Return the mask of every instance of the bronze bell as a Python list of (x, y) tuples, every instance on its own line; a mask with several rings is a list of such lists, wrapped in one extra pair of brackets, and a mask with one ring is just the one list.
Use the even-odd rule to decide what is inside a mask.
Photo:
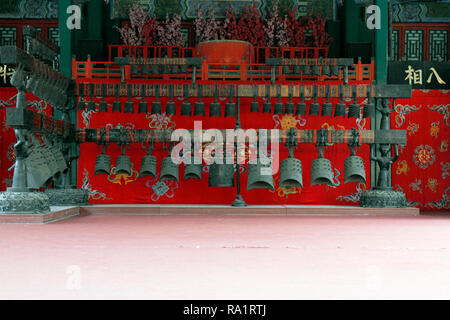
[(320, 106), (318, 102), (317, 104), (317, 100), (316, 98), (314, 102), (310, 104), (309, 115), (319, 115)]
[(322, 184), (328, 185), (329, 186), (333, 186), (333, 173), (330, 160), (323, 158), (319, 158), (314, 160), (313, 161), (311, 167), (311, 185)]
[(170, 156), (163, 158), (161, 165), (161, 175), (160, 180), (162, 181), (173, 180), (178, 181), (179, 179), (179, 165), (174, 163), (173, 162), (171, 156)]
[(335, 110), (334, 117), (341, 116), (345, 116), (346, 112), (346, 106), (344, 102), (343, 90), (342, 86), (339, 86), (339, 95), (341, 99), (341, 101), (335, 105)]
[(247, 190), (258, 189), (267, 189), (274, 190), (274, 186), (273, 175), (272, 167), (270, 163), (265, 165), (261, 163), (259, 159), (257, 159), (257, 164), (248, 164), (248, 173), (247, 186)]
[(234, 186), (234, 164), (219, 164), (213, 163), (209, 167), (208, 187), (230, 187)]
[(198, 101), (195, 103), (194, 108), (194, 116), (200, 115), (204, 116), (205, 114), (205, 106), (203, 102), (201, 101), (202, 95), (202, 85), (198, 85), (197, 96), (198, 94)]
[(310, 76), (311, 74), (311, 70), (309, 65), (304, 65), (303, 68), (303, 75), (305, 75)]
[(176, 113), (176, 105), (174, 101), (173, 102), (174, 89), (172, 84), (170, 84), (169, 87), (169, 102), (167, 102), (166, 107), (166, 114), (169, 115), (175, 115)]
[(324, 150), (323, 150), (327, 143), (328, 139), (328, 131), (322, 128), (322, 129), (317, 131), (317, 138), (316, 145), (318, 148), (318, 158), (313, 161), (311, 167), (311, 185), (324, 184), (329, 186), (333, 186), (333, 172), (330, 160), (324, 158)]
[(191, 116), (192, 114), (191, 105), (189, 102), (189, 86), (185, 84), (183, 87), (183, 91), (185, 100), (184, 101), (181, 106), (181, 114), (182, 116), (185, 115)]
[(251, 112), (259, 112), (259, 104), (257, 100), (257, 86), (254, 85), (253, 87), (253, 91), (254, 101), (251, 102), (250, 111)]
[(269, 100), (265, 100), (267, 101), (263, 104), (263, 113), (270, 113), (272, 108), (272, 106), (270, 102), (270, 98)]
[(142, 158), (140, 170), (140, 176), (143, 177), (151, 176), (152, 177), (156, 177), (157, 165), (157, 161), (156, 157), (150, 154), (148, 154)]
[(294, 112), (294, 103), (291, 101), (290, 101), (285, 104), (285, 113), (288, 114), (293, 114)]
[(300, 88), (300, 101), (301, 102), (297, 103), (296, 110), (296, 114), (297, 116), (302, 115), (306, 115), (306, 102), (305, 104), (303, 100), (304, 94), (304, 89), (302, 85)]
[(112, 107), (112, 111), (115, 112), (121, 112), (121, 104), (119, 100), (119, 96), (120, 92), (119, 93), (120, 88), (119, 85), (116, 85), (115, 87), (115, 91), (116, 99), (113, 103)]
[(331, 86), (327, 85), (326, 90), (327, 100), (326, 102), (322, 104), (322, 111), (321, 115), (324, 116), (331, 116), (332, 114), (332, 104), (329, 102), (330, 98), (330, 87)]
[(363, 106), (363, 118), (373, 117), (375, 112), (375, 106), (372, 102), (370, 91), (370, 88), (368, 91), (367, 103)]
[(147, 85), (143, 84), (141, 86), (141, 92), (142, 100), (138, 105), (138, 113), (148, 113), (148, 104), (145, 100), (146, 96), (146, 86)]
[(327, 65), (324, 65), (322, 68), (322, 74), (328, 76), (330, 76), (331, 70), (330, 72), (330, 67), (327, 63)]
[(349, 106), (348, 114), (348, 118), (359, 118), (360, 116), (360, 106), (357, 102), (356, 85), (352, 87), (353, 99), (353, 104), (352, 102)]
[(313, 65), (312, 68), (312, 72), (314, 76), (320, 76), (321, 74), (320, 66), (318, 65)]
[(160, 91), (160, 87), (159, 85), (155, 85), (155, 96), (156, 100), (153, 102), (152, 103), (151, 114), (161, 114), (161, 102), (159, 101)]
[(109, 176), (110, 170), (110, 156), (103, 153), (99, 155), (98, 155), (96, 159), (95, 166), (95, 170), (94, 175), (104, 174), (108, 174)]
[(99, 111), (102, 112), (107, 112), (107, 109), (108, 105), (106, 101), (105, 102), (105, 97), (107, 93), (106, 92), (106, 84), (102, 84), (101, 87), (102, 102), (101, 100), (99, 103)]
[(335, 76), (338, 77), (339, 75), (339, 66), (335, 65), (332, 65), (331, 68), (331, 76)]
[(225, 105), (225, 112), (224, 116), (227, 117), (236, 117), (236, 105), (233, 101), (233, 97), (235, 88), (234, 85), (232, 85), (230, 86), (230, 90), (229, 103), (228, 101)]
[(155, 74), (156, 75), (160, 73), (159, 66), (160, 65), (153, 64), (152, 67), (152, 74)]
[(219, 93), (219, 88), (217, 84), (215, 85), (214, 86), (214, 99), (212, 103), (210, 103), (210, 111), (209, 115), (210, 117), (217, 116), (221, 117), (221, 105), (217, 101)]
[(276, 89), (277, 91), (277, 95), (278, 101), (275, 103), (274, 108), (274, 114), (282, 114), (283, 112), (283, 104), (281, 102), (281, 87), (279, 86), (278, 85)]
[(292, 157), (289, 157), (281, 161), (280, 170), (280, 182), (279, 186), (283, 188), (299, 187), (301, 188), (303, 187), (302, 172), (302, 165), (300, 160)]
[(344, 160), (344, 183), (351, 182), (359, 182), (366, 183), (365, 172), (364, 166), (363, 159), (357, 156), (356, 155), (356, 147), (360, 147), (360, 140), (359, 142), (360, 135), (359, 131), (354, 128), (353, 127), (352, 131), (351, 137), (350, 135), (348, 144), (351, 152), (349, 157)]
[(94, 91), (94, 84), (90, 84), (89, 87), (90, 100), (87, 104), (87, 110), (90, 111), (95, 111), (96, 107), (96, 105), (93, 99)]
[(293, 72), (295, 75), (299, 75), (301, 71), (301, 69), (299, 65), (295, 65), (293, 68)]
[(191, 158), (191, 163), (185, 165), (184, 178), (184, 180), (193, 179), (201, 179), (202, 177), (202, 165), (200, 164), (194, 164), (194, 158)]
[(351, 155), (344, 160), (344, 183), (353, 182), (359, 182), (366, 183), (365, 171), (363, 159), (360, 157), (355, 155)]
[(221, 115), (221, 107), (220, 103), (216, 102), (212, 102), (210, 105), (210, 112), (209, 116), (212, 117), (212, 116), (216, 116), (220, 117)]
[(85, 108), (85, 103), (83, 99), (84, 91), (84, 85), (85, 84), (81, 83), (79, 85), (79, 94), (78, 92), (79, 97), (79, 101), (77, 107), (80, 110), (84, 110)]
[(116, 174), (125, 174), (130, 176), (131, 174), (131, 161), (128, 155), (122, 154), (117, 158), (116, 165)]
[(134, 111), (134, 105), (132, 101), (131, 102), (132, 94), (132, 87), (129, 83), (129, 85), (127, 85), (127, 89), (128, 101), (125, 102), (124, 107), (124, 113), (133, 113)]

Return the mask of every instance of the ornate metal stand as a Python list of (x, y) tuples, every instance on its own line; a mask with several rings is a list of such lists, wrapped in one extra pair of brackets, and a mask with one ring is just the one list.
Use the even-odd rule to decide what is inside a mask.
[[(45, 194), (37, 192), (31, 192), (27, 185), (27, 167), (25, 161), (29, 154), (28, 137), (29, 131), (19, 126), (14, 128), (17, 142), (14, 146), (16, 158), (14, 166), (14, 170), (12, 187), (8, 188), (5, 192), (0, 193), (0, 213), (40, 213), (50, 211), (50, 205), (48, 197)], [(25, 84), (25, 73), (20, 66), (15, 71), (11, 80), (11, 84), (16, 87), (18, 91), (16, 105), (17, 109), (26, 109)]]
[[(392, 186), (390, 185), (389, 172), (392, 163), (398, 160), (398, 145), (394, 144), (394, 157), (391, 157), (390, 152), (392, 145), (390, 144), (375, 144), (378, 148), (380, 155), (378, 156), (375, 155), (375, 148), (372, 149), (371, 154), (371, 160), (377, 163), (380, 171), (378, 177), (376, 186), (371, 190), (366, 190), (362, 192), (360, 199), (360, 206), (365, 207), (388, 208), (401, 208), (406, 207), (407, 204), (405, 194), (402, 192), (393, 190)], [(381, 112), (382, 116), (380, 127), (381, 130), (390, 130), (390, 115), (393, 110), (389, 106), (389, 99), (381, 99), (382, 106), (376, 105), (377, 110)]]

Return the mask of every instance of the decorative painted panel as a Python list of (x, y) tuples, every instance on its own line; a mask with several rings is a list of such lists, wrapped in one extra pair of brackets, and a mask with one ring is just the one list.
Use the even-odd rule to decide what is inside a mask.
[(405, 42), (404, 53), (404, 59), (411, 61), (419, 61), (423, 60), (423, 52), (424, 34), (424, 30), (405, 30), (405, 37), (404, 44)]
[(447, 61), (448, 55), (448, 30), (430, 30), (429, 37), (429, 61)]
[(392, 30), (391, 37), (391, 48), (390, 59), (391, 61), (395, 61), (398, 60), (399, 46), (399, 30)]
[(54, 43), (58, 45), (59, 45), (59, 31), (58, 27), (49, 27), (47, 31), (48, 39), (50, 40)]
[(17, 28), (15, 27), (0, 27), (0, 45), (16, 45), (17, 43)]

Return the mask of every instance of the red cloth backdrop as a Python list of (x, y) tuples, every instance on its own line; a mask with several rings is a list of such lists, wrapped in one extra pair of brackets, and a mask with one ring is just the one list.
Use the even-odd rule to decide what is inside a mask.
[(450, 137), (450, 117), (449, 90), (414, 90), (412, 99), (400, 99), (396, 101), (396, 110), (392, 113), (391, 128), (407, 130), (407, 144), (400, 149), (400, 156), (398, 161), (394, 163), (392, 173), (393, 188), (404, 191), (410, 205), (422, 208), (426, 210), (449, 210), (450, 182), (450, 153), (449, 149)]
[[(81, 146), (81, 155), (78, 168), (79, 185), (90, 190), (92, 203), (181, 204), (231, 204), (235, 197), (236, 187), (224, 188), (208, 187), (208, 167), (204, 165), (202, 179), (183, 180), (184, 165), (180, 165), (180, 182), (167, 182), (161, 187), (157, 178), (139, 177), (141, 159), (145, 154), (141, 144), (132, 144), (127, 151), (133, 165), (133, 172), (131, 176), (115, 174), (115, 162), (121, 151), (116, 144), (111, 144), (106, 151), (111, 157), (111, 173), (107, 175), (94, 175), (95, 167), (95, 158), (100, 152), (100, 148), (94, 143), (86, 143)], [(279, 172), (274, 177), (275, 190), (247, 190), (247, 172), (241, 175), (241, 189), (242, 195), (247, 204), (301, 204), (356, 205), (359, 198), (359, 192), (365, 188), (364, 184), (352, 183), (344, 184), (343, 164), (345, 159), (350, 153), (348, 146), (341, 144), (330, 145), (325, 150), (325, 157), (332, 161), (335, 186), (310, 185), (310, 171), (311, 163), (318, 155), (317, 148), (312, 144), (300, 144), (293, 154), (302, 161), (304, 188), (293, 188), (287, 189), (279, 187)], [(209, 117), (209, 104), (212, 98), (203, 98), (206, 116), (180, 116), (181, 100), (176, 99), (177, 109), (177, 116), (141, 114), (113, 113), (79, 112), (79, 127), (84, 128), (115, 127), (119, 124), (131, 128), (185, 128), (192, 129), (195, 121), (202, 121), (202, 128), (232, 129), (235, 125), (235, 118)], [(287, 129), (294, 127), (301, 129), (332, 129), (370, 128), (370, 119), (360, 121), (353, 119), (314, 116), (296, 117), (289, 115), (276, 115), (265, 113), (250, 113), (250, 104), (253, 98), (243, 98), (241, 102), (241, 123), (243, 128), (267, 129), (278, 128)], [(367, 180), (370, 184), (369, 145), (363, 145), (357, 153), (363, 158), (366, 165)], [(161, 160), (168, 155), (168, 151), (162, 149), (161, 144), (157, 144), (153, 154), (158, 158), (158, 175), (160, 174)], [(280, 144), (280, 161), (288, 156), (287, 148)], [(225, 103), (229, 98), (220, 99), (223, 115)], [(161, 99), (164, 113), (166, 99)], [(107, 99), (110, 107), (115, 98)], [(264, 101), (258, 98), (261, 108)], [(122, 98), (122, 108), (127, 98)], [(154, 98), (147, 98), (147, 102), (152, 102)], [(190, 102), (195, 102), (198, 98), (191, 98)], [(274, 97), (272, 104), (277, 101)], [(337, 103), (336, 99), (331, 103)]]
[[(393, 166), (392, 182), (395, 189), (404, 191), (410, 205), (426, 210), (448, 210), (450, 163), (448, 145), (450, 141), (449, 129), (450, 125), (448, 91), (438, 90), (414, 90), (412, 99), (400, 99), (396, 101), (397, 108), (392, 114), (391, 128), (407, 130), (408, 145), (400, 148), (400, 158)], [(81, 145), (81, 156), (78, 163), (78, 186), (90, 190), (90, 203), (206, 204), (232, 204), (235, 194), (235, 188), (216, 188), (208, 187), (208, 175), (206, 165), (201, 180), (183, 180), (184, 166), (180, 166), (180, 182), (165, 182), (166, 186), (158, 184), (158, 179), (139, 177), (140, 162), (145, 153), (140, 144), (131, 144), (127, 152), (133, 162), (133, 172), (131, 176), (114, 174), (114, 167), (108, 175), (94, 175), (95, 158), (101, 151), (95, 143), (86, 143)], [(311, 163), (317, 156), (317, 148), (311, 144), (301, 144), (295, 151), (295, 156), (302, 161), (304, 189), (296, 188), (287, 189), (279, 188), (279, 173), (274, 176), (275, 191), (263, 190), (247, 190), (247, 173), (241, 174), (242, 192), (243, 197), (248, 204), (306, 204), (357, 205), (360, 193), (366, 186), (358, 183), (343, 183), (343, 161), (349, 154), (348, 147), (342, 144), (329, 145), (325, 150), (325, 157), (331, 160), (335, 177), (333, 187), (310, 185), (310, 171)], [(203, 128), (234, 128), (234, 119), (228, 118), (191, 117), (137, 114), (80, 112), (78, 121), (81, 128), (97, 128), (103, 126), (115, 127), (119, 124), (132, 128), (193, 128), (193, 120), (202, 121)], [(287, 115), (259, 114), (251, 114), (249, 110), (252, 99), (243, 99), (241, 104), (242, 114), (242, 127), (247, 128), (289, 128), (294, 126), (301, 129), (317, 129), (323, 127), (329, 129), (369, 128), (369, 122), (358, 122), (354, 119), (312, 116), (294, 117)], [(0, 190), (4, 190), (11, 184), (12, 172), (8, 170), (14, 162), (14, 153), (13, 146), (15, 139), (13, 130), (5, 126), (5, 108), (14, 105), (15, 100), (10, 101), (17, 91), (13, 88), (0, 88)], [(51, 108), (31, 95), (27, 95), (30, 108), (51, 113)], [(366, 180), (370, 181), (368, 146), (362, 146), (357, 153), (363, 158), (366, 168)], [(118, 145), (112, 143), (106, 151), (111, 157), (113, 168), (120, 151)], [(158, 174), (160, 173), (161, 159), (167, 155), (167, 151), (162, 149), (161, 144), (157, 144), (154, 153), (158, 160)], [(287, 157), (287, 149), (280, 145), (280, 159)], [(208, 115), (210, 99), (203, 98)], [(179, 115), (181, 102), (176, 100)], [(162, 99), (164, 112), (166, 99)], [(224, 111), (225, 98), (221, 103)], [(112, 104), (113, 98), (107, 101)], [(263, 101), (259, 100), (261, 106)]]

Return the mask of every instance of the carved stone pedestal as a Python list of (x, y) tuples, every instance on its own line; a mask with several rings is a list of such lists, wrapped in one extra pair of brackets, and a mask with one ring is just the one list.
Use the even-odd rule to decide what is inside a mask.
[(389, 190), (380, 190), (374, 189), (372, 190), (364, 190), (361, 195), (360, 200), (360, 206), (370, 208), (406, 208), (407, 204), (406, 198), (404, 193), (399, 191)]
[(88, 203), (89, 194), (87, 190), (74, 188), (64, 188), (60, 189), (49, 189), (44, 192), (49, 197), (50, 205), (55, 206), (76, 206), (87, 205)]
[(0, 213), (45, 213), (50, 211), (50, 202), (48, 197), (46, 194), (39, 192), (17, 192), (8, 190), (0, 193)]

